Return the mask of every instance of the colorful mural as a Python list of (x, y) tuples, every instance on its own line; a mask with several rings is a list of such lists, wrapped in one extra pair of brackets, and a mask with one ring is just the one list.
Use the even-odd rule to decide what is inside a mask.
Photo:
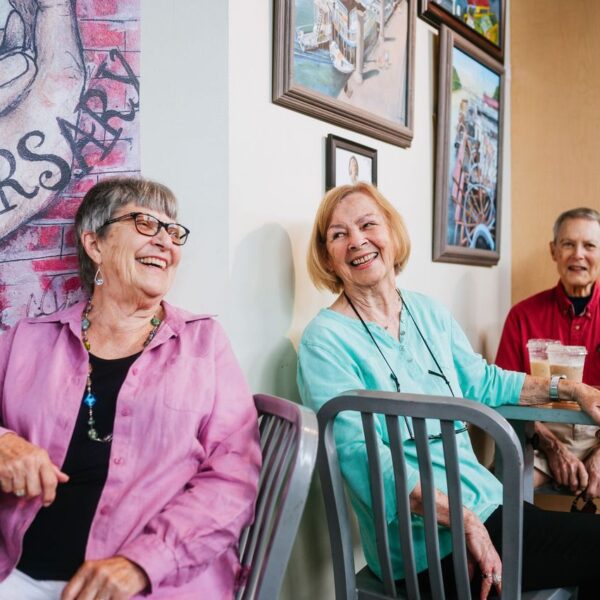
[(139, 144), (139, 0), (0, 0), (0, 333), (22, 317), (50, 314), (79, 300), (82, 296), (79, 284), (73, 226), (73, 217), (85, 192), (101, 178), (118, 174), (134, 174), (140, 171)]

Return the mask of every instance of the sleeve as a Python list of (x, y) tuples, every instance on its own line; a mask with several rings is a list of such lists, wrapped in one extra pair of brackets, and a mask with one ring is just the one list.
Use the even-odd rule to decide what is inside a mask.
[(5, 391), (5, 386), (9, 383), (6, 381), (8, 365), (13, 345), (14, 338), (18, 327), (18, 324), (11, 329), (0, 335), (0, 436), (13, 431), (4, 427), (4, 417), (5, 409), (4, 405)]
[(528, 372), (528, 366), (525, 354), (525, 347), (522, 341), (523, 336), (521, 330), (520, 322), (517, 313), (513, 307), (509, 312), (504, 325), (495, 361), (501, 368), (524, 372)]
[(119, 554), (139, 564), (147, 572), (153, 590), (160, 584), (178, 586), (197, 576), (222, 554), (237, 547), (241, 530), (252, 521), (261, 461), (257, 415), (253, 400), (242, 373), (224, 333), (218, 327), (215, 354), (215, 398), (212, 414), (200, 434), (207, 456), (183, 492), (176, 496), (149, 522), (140, 536), (122, 548)]
[[(303, 403), (317, 410), (328, 400), (346, 391), (366, 388), (362, 379), (352, 366), (352, 362), (343, 355), (335, 355), (327, 349), (316, 345), (302, 342), (299, 349), (298, 372), (298, 384)], [(341, 470), (347, 484), (354, 495), (366, 508), (371, 509), (371, 498), (366, 446), (360, 414), (356, 412), (346, 411), (336, 418), (334, 425), (334, 433)], [(396, 499), (393, 476), (393, 466), (389, 447), (384, 443), (382, 422), (376, 419), (375, 423), (378, 442), (378, 450), (383, 476), (387, 520), (390, 524), (396, 517)], [(418, 472), (407, 463), (408, 475), (408, 487), (411, 491), (418, 482)]]
[(518, 404), (525, 377), (524, 373), (504, 370), (495, 365), (491, 365), (480, 355), (474, 352), (465, 334), (457, 322), (451, 316), (451, 341), (454, 364), (463, 396), (493, 407), (505, 404)]

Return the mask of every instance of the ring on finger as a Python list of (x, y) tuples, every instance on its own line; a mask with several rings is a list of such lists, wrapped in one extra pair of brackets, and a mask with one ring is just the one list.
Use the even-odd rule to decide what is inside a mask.
[(487, 572), (482, 572), (482, 578), (487, 579), (488, 579), (492, 576), (491, 573)]
[(26, 496), (25, 495), (25, 490), (23, 489), (16, 489), (18, 490), (14, 490), (14, 492), (15, 496), (20, 497)]
[(500, 574), (494, 573), (492, 575), (492, 580), (494, 584), (499, 584), (502, 582), (502, 578)]

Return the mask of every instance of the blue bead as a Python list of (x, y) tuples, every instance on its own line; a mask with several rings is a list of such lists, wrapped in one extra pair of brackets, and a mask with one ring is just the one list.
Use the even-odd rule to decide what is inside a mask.
[(92, 393), (88, 393), (84, 399), (84, 403), (89, 407), (91, 407), (96, 403), (96, 399), (94, 395)]
[(81, 327), (84, 331), (88, 330), (91, 324), (89, 320), (85, 317), (83, 317), (81, 323)]

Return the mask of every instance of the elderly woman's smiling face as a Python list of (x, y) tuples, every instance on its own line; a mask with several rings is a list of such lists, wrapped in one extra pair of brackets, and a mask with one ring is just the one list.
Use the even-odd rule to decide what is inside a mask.
[(396, 246), (386, 217), (376, 202), (366, 194), (355, 192), (347, 196), (340, 201), (333, 212), (326, 234), (329, 267), (341, 280), (345, 288), (356, 286), (370, 286), (377, 285), (389, 277), (393, 283), (395, 276), (394, 264), (396, 252)]
[[(181, 257), (181, 247), (175, 244), (165, 229), (161, 227), (156, 235), (149, 237), (138, 232), (133, 218), (107, 225), (102, 237), (96, 237), (100, 260), (96, 260), (101, 270), (106, 291), (113, 290), (122, 295), (133, 294), (153, 299), (162, 298), (170, 288)], [(163, 213), (132, 204), (118, 208), (112, 219), (134, 212), (150, 215), (162, 222), (171, 223), (172, 219)]]

